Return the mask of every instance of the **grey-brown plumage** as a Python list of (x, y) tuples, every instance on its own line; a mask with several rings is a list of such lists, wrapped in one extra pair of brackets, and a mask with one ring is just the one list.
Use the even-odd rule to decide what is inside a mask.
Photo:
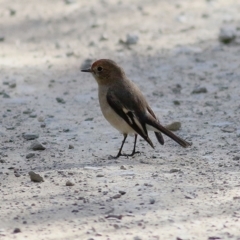
[(159, 143), (163, 145), (164, 141), (162, 134), (163, 133), (174, 140), (183, 147), (189, 147), (191, 144), (172, 133), (161, 125), (146, 100), (142, 93), (136, 85), (126, 77), (125, 73), (122, 68), (117, 65), (114, 61), (107, 59), (100, 59), (92, 64), (91, 68), (86, 70), (81, 70), (84, 72), (91, 72), (98, 84), (98, 93), (100, 106), (103, 114), (110, 124), (122, 133), (124, 137), (121, 147), (116, 157), (123, 155), (121, 151), (128, 134), (133, 133), (135, 134), (135, 139), (133, 152), (129, 155), (132, 156), (136, 153), (135, 148), (136, 147), (137, 135), (139, 135), (149, 143), (154, 148), (153, 144), (148, 135), (148, 130), (154, 131)]

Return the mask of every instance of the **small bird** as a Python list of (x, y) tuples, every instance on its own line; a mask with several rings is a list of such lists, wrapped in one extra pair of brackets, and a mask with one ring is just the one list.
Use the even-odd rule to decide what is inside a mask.
[[(154, 146), (148, 135), (148, 130), (154, 131), (158, 142), (163, 145), (164, 141), (162, 133), (169, 137), (185, 148), (192, 144), (180, 138), (164, 127), (160, 123), (156, 117), (139, 88), (131, 81), (127, 77), (123, 69), (110, 59), (100, 59), (93, 63), (90, 69), (80, 70), (83, 72), (87, 72), (91, 73), (98, 83), (98, 94), (101, 110), (106, 120), (124, 136), (121, 146), (117, 155), (112, 158), (117, 158), (121, 156), (132, 156), (137, 153), (136, 148), (137, 136), (140, 135), (144, 140), (148, 142), (151, 147), (154, 148)], [(131, 154), (122, 154), (122, 149), (128, 134), (135, 134), (134, 147)]]

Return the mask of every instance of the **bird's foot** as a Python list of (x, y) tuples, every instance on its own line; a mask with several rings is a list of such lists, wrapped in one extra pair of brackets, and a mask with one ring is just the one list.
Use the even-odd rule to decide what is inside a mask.
[(130, 157), (134, 156), (136, 154), (141, 154), (141, 152), (139, 151), (135, 151), (130, 154), (123, 154), (125, 153), (121, 154), (123, 153), (119, 154), (118, 154), (115, 156), (110, 155), (108, 158), (109, 160), (116, 159), (122, 156), (127, 157), (127, 158)]

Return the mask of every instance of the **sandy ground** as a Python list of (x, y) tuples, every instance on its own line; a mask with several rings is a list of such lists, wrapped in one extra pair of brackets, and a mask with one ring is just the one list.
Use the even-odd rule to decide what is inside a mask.
[[(240, 77), (240, 2), (235, 0), (170, 0), (93, 1), (79, 0), (54, 1), (0, 0), (0, 7), (0, 162), (0, 239), (134, 239), (179, 239), (240, 239)], [(154, 151), (145, 141), (139, 140), (137, 148), (143, 153), (132, 158), (121, 157), (117, 160), (108, 160), (108, 155), (116, 155), (123, 137), (106, 122), (100, 111), (97, 95), (97, 85), (92, 77), (79, 71), (81, 65), (99, 58), (110, 58), (123, 66), (127, 74), (143, 91), (153, 109), (164, 125), (178, 120), (183, 124), (177, 135), (194, 142), (190, 149), (182, 148), (166, 137), (164, 146), (159, 145), (153, 133), (151, 137), (156, 147)], [(226, 27), (226, 32), (237, 37), (229, 44), (222, 44), (218, 38), (221, 27)], [(28, 174), (29, 170), (39, 174), (45, 179), (42, 183), (32, 182)], [(46, 150), (33, 151), (29, 146), (37, 139)], [(134, 45), (124, 44), (127, 34), (139, 39)], [(133, 138), (129, 137), (124, 152), (132, 152)], [(33, 134), (34, 140), (25, 140)], [(65, 186), (68, 181), (74, 186)]]

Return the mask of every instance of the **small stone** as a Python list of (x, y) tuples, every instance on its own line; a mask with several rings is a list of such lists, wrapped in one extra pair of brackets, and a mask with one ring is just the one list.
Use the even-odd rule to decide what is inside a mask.
[(16, 178), (17, 177), (20, 177), (21, 176), (20, 173), (19, 174), (18, 172), (14, 174)]
[(69, 144), (69, 149), (74, 149), (74, 146), (71, 144)]
[(46, 123), (42, 123), (40, 126), (41, 128), (45, 128), (46, 127)]
[(199, 87), (195, 88), (192, 92), (192, 94), (198, 94), (203, 93), (207, 93), (207, 89), (204, 87)]
[(175, 173), (181, 171), (178, 169), (172, 169), (168, 172), (173, 173)]
[(81, 67), (81, 70), (85, 70), (90, 68), (93, 61), (93, 59), (85, 59), (81, 65), (80, 69)]
[(132, 239), (137, 240), (141, 240), (143, 239), (138, 236), (136, 236)]
[(172, 88), (171, 88), (173, 92), (173, 93), (177, 94), (181, 93), (182, 86), (179, 84), (174, 85)]
[(228, 44), (234, 41), (236, 37), (236, 28), (233, 26), (225, 26), (220, 29), (219, 38), (220, 42), (225, 43), (223, 44)]
[(16, 86), (16, 82), (12, 82), (10, 83), (9, 84), (10, 89), (11, 88), (15, 88)]
[(44, 182), (44, 180), (40, 175), (35, 173), (36, 172), (30, 171), (29, 174), (31, 181), (36, 182)]
[(66, 186), (74, 186), (75, 185), (74, 181), (67, 180), (69, 181), (66, 182)]
[(179, 106), (180, 104), (181, 103), (177, 100), (174, 100), (173, 103), (174, 105)]
[(178, 131), (181, 127), (181, 123), (179, 122), (174, 122), (164, 127), (171, 131)]
[(32, 110), (28, 109), (27, 109), (23, 111), (23, 114), (28, 114), (32, 113)]
[(2, 42), (6, 39), (5, 38), (4, 36), (0, 36), (0, 42)]
[(13, 231), (14, 234), (19, 233), (21, 232), (20, 228), (15, 228)]
[(240, 157), (238, 156), (236, 156), (232, 158), (234, 159), (232, 160), (236, 161), (240, 160)]
[(37, 116), (37, 114), (33, 113), (32, 113), (28, 116), (31, 118), (36, 118)]
[(112, 197), (113, 199), (117, 199), (121, 197), (123, 195), (119, 194), (117, 194)]
[(236, 196), (232, 198), (234, 199), (232, 200), (240, 200), (240, 196)]
[(128, 45), (132, 45), (137, 44), (137, 43), (139, 39), (138, 35), (132, 34), (127, 34), (126, 36), (126, 40), (121, 39), (120, 38), (119, 43)]
[(91, 121), (95, 118), (87, 118), (83, 121)]
[(236, 130), (236, 128), (228, 126), (227, 126), (223, 128), (221, 128), (221, 131), (229, 133), (235, 132)]
[(41, 150), (45, 150), (46, 148), (40, 143), (36, 140), (30, 145), (30, 149), (35, 150), (33, 151)]
[(60, 97), (57, 97), (56, 100), (58, 103), (65, 104), (66, 103), (64, 99)]
[(108, 39), (107, 35), (103, 34), (102, 34), (100, 38), (100, 41), (104, 41), (108, 40)]
[(97, 174), (96, 177), (104, 177), (104, 174)]
[(126, 37), (126, 42), (124, 42), (128, 45), (132, 45), (137, 44), (137, 43), (139, 39), (138, 35), (134, 34), (127, 34)]
[(23, 136), (24, 139), (29, 140), (33, 140), (38, 138), (40, 136), (38, 134), (30, 133), (24, 133)]
[(122, 170), (126, 170), (126, 168), (123, 164), (120, 168)]
[(10, 98), (10, 94), (9, 96), (8, 94), (4, 92), (5, 93), (2, 93), (3, 98)]
[(44, 117), (43, 116), (39, 116), (38, 118), (38, 122), (44, 122)]
[(122, 195), (125, 195), (126, 193), (126, 192), (121, 190), (118, 192)]
[(155, 203), (155, 199), (153, 199), (151, 198), (149, 202), (150, 204), (154, 204)]
[(35, 156), (35, 153), (28, 153), (26, 156), (27, 159), (31, 158)]
[(7, 126), (6, 129), (9, 130), (14, 130), (16, 128), (13, 126)]
[(10, 8), (9, 11), (10, 16), (14, 16), (16, 14), (16, 10)]

